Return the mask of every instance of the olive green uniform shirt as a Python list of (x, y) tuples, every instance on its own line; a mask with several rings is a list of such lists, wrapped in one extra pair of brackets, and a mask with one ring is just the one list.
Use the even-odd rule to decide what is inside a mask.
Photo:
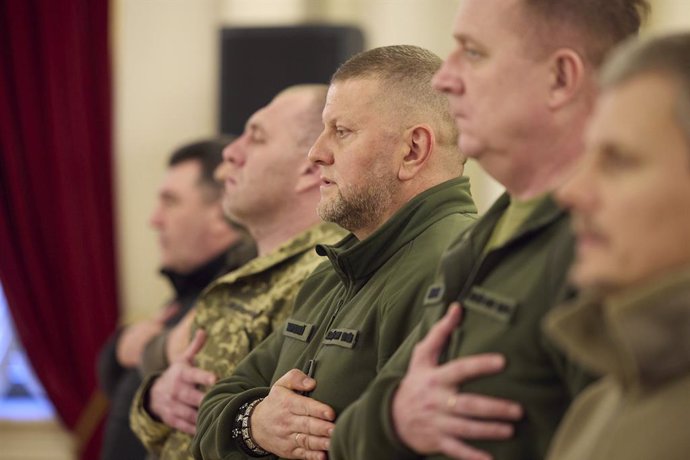
[(246, 458), (230, 435), (236, 413), (243, 403), (267, 395), (271, 385), (292, 368), (303, 368), (310, 359), (315, 363), (313, 378), (318, 382), (310, 397), (330, 405), (338, 415), (358, 397), (416, 324), (421, 316), (421, 300), (434, 277), (439, 258), (455, 235), (475, 222), (476, 210), (469, 193), (469, 179), (462, 177), (440, 184), (418, 195), (410, 201), (369, 237), (361, 241), (350, 235), (334, 246), (319, 245), (317, 249), (329, 257), (308, 279), (298, 296), (296, 310), (281, 331), (277, 331), (242, 362), (233, 376), (216, 384), (205, 397), (200, 408), (193, 450), (196, 458), (211, 459)]
[[(422, 322), (382, 370), (363, 396), (337, 419), (329, 454), (330, 460), (399, 459), (424, 458), (407, 449), (397, 437), (390, 419), (392, 397), (406, 371), (414, 347), (445, 312), (449, 302), (459, 300), (464, 308), (463, 321), (454, 331), (443, 354), (442, 361), (487, 352), (497, 352), (506, 356), (507, 364), (503, 372), (463, 383), (459, 391), (483, 394), (517, 401), (524, 406), (525, 417), (516, 424), (514, 437), (505, 441), (469, 442), (500, 460), (537, 460), (543, 458), (556, 427), (574, 395), (590, 381), (579, 369), (563, 357), (541, 332), (541, 319), (562, 298), (567, 270), (572, 259), (573, 243), (568, 217), (550, 197), (543, 198), (530, 215), (505, 242), (485, 251), (487, 244), (511, 201), (505, 193), (470, 230), (462, 235), (443, 256), (437, 286), (425, 300), (426, 311)], [(428, 456), (434, 459), (447, 458), (443, 456)]]
[[(345, 232), (334, 224), (320, 224), (297, 236), (270, 254), (256, 258), (240, 268), (217, 279), (203, 292), (197, 303), (193, 329), (200, 328), (205, 329), (208, 335), (206, 342), (195, 358), (196, 367), (213, 372), (219, 377), (230, 375), (239, 361), (271, 333), (281, 325), (292, 310), (296, 294), (306, 278), (322, 260), (314, 250), (315, 244), (337, 241)], [(145, 409), (145, 397), (156, 376), (154, 375), (144, 381), (134, 400), (130, 417), (131, 428), (148, 449), (163, 459), (187, 459), (192, 458), (189, 452), (190, 436), (155, 420)]]

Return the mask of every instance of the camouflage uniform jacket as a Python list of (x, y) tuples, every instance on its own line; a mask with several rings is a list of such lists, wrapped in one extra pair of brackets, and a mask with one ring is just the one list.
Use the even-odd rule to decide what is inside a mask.
[[(215, 373), (220, 378), (231, 375), (238, 362), (275, 329), (283, 323), (292, 310), (296, 294), (307, 277), (322, 260), (313, 249), (317, 243), (332, 243), (344, 236), (344, 231), (332, 224), (321, 224), (299, 235), (272, 253), (255, 259), (240, 268), (217, 279), (203, 292), (197, 304), (193, 329), (202, 328), (208, 332), (208, 338), (204, 346), (196, 356), (195, 366)], [(191, 439), (189, 435), (173, 429), (153, 418), (144, 408), (145, 396), (157, 375), (151, 375), (143, 382), (133, 402), (130, 419), (133, 430), (151, 452), (159, 455), (161, 459), (192, 459), (188, 450)]]

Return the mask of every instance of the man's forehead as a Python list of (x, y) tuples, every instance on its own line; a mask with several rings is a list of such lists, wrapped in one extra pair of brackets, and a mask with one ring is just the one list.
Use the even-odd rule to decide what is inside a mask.
[(349, 107), (354, 103), (367, 103), (378, 93), (380, 80), (373, 77), (358, 77), (356, 78), (351, 78), (334, 82), (329, 87), (323, 113), (326, 114), (333, 111)]
[(485, 36), (487, 32), (517, 32), (524, 33), (519, 29), (535, 25), (526, 23), (527, 16), (525, 13), (524, 0), (462, 0), (456, 14), (453, 24), (453, 36), (457, 39), (476, 39)]
[(247, 128), (254, 128), (267, 129), (273, 123), (275, 119), (291, 119), (297, 116), (303, 111), (306, 100), (304, 94), (301, 94), (297, 91), (282, 93), (275, 97), (269, 104), (253, 114), (250, 118), (247, 124)]
[(675, 82), (661, 75), (647, 74), (634, 77), (603, 90), (599, 96), (594, 114), (591, 119), (586, 135), (588, 143), (609, 143), (625, 144), (631, 150), (643, 150), (645, 146), (652, 147), (656, 141), (660, 141), (657, 136), (666, 137), (668, 129), (681, 130), (676, 113), (678, 87)]
[(184, 178), (195, 178), (201, 173), (201, 164), (199, 160), (194, 158), (190, 158), (170, 166), (166, 171), (165, 180), (174, 181), (178, 181)]

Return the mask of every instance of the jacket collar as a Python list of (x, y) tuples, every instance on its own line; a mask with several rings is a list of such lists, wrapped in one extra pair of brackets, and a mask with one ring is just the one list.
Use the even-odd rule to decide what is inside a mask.
[(386, 222), (366, 239), (360, 241), (351, 233), (335, 245), (317, 245), (317, 252), (328, 257), (339, 275), (345, 282), (367, 279), (402, 247), (415, 238), (436, 222), (452, 214), (460, 213), (475, 214), (477, 211), (470, 193), (469, 178), (463, 176), (439, 184), (414, 197), (400, 209)]
[(228, 255), (229, 248), (214, 257), (205, 264), (199, 267), (192, 272), (183, 274), (167, 269), (161, 269), (160, 273), (166, 277), (173, 287), (176, 299), (192, 293), (197, 293), (211, 282), (215, 278), (225, 271)]
[[(463, 298), (472, 286), (482, 281), (486, 275), (502, 262), (506, 254), (511, 252), (513, 245), (524, 239), (536, 234), (561, 219), (566, 226), (568, 213), (558, 206), (551, 195), (547, 195), (509, 239), (503, 244), (488, 252), (484, 250), (498, 222), (505, 212), (510, 203), (510, 196), (505, 192), (494, 203), (485, 214), (477, 223), (461, 235), (459, 239), (452, 245), (452, 249), (443, 258), (441, 262), (446, 284), (451, 287), (459, 277), (464, 280), (459, 287), (459, 298)], [(465, 254), (458, 258), (456, 254)]]
[(336, 225), (329, 223), (320, 223), (297, 235), (272, 252), (263, 256), (253, 259), (236, 270), (230, 272), (219, 278), (207, 290), (218, 284), (224, 284), (233, 283), (242, 278), (252, 276), (263, 272), (302, 254), (313, 249), (317, 243), (328, 241), (335, 241), (343, 235), (344, 231)]
[[(549, 193), (537, 206), (529, 217), (520, 226), (512, 237), (498, 249), (506, 248), (523, 238), (540, 230), (568, 214), (562, 208), (561, 209)], [(476, 246), (479, 254), (483, 251), (493, 232), (497, 224), (510, 204), (511, 198), (507, 193), (503, 193), (489, 209), (481, 220), (471, 229), (465, 234), (464, 239), (473, 239), (473, 246)]]
[(610, 373), (625, 386), (638, 384), (655, 385), (690, 371), (690, 266), (683, 270), (663, 276), (626, 291), (612, 300), (605, 300), (596, 292), (585, 293), (580, 300), (556, 309), (546, 318), (545, 326), (552, 339), (586, 366), (599, 373)]

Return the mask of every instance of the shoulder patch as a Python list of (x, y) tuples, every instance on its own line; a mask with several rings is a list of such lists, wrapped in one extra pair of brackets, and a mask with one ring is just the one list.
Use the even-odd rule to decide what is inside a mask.
[(308, 342), (310, 338), (313, 328), (313, 324), (306, 323), (289, 318), (286, 322), (284, 327), (283, 334), (284, 336), (293, 338), (304, 342)]
[(354, 348), (358, 338), (359, 331), (350, 329), (330, 329), (327, 333), (323, 341), (323, 345), (333, 345), (342, 347), (350, 349)]
[(425, 305), (438, 302), (438, 301), (442, 300), (443, 296), (445, 292), (445, 287), (443, 283), (437, 283), (430, 286), (427, 291), (426, 295), (425, 295), (423, 304)]
[(474, 311), (486, 314), (504, 322), (510, 322), (514, 314), (518, 304), (516, 300), (509, 298), (474, 285), (469, 294), (462, 302), (463, 307), (467, 308)]

